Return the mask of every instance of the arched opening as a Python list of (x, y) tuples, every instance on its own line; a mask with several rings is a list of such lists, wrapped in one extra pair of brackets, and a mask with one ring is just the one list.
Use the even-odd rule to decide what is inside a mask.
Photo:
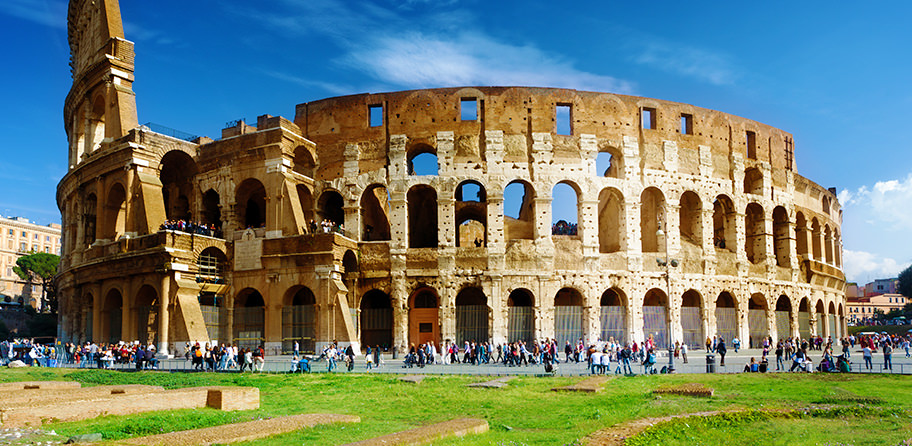
[(842, 268), (842, 249), (841, 238), (838, 229), (834, 229), (834, 254), (835, 266), (838, 268)]
[(135, 300), (134, 309), (136, 317), (136, 339), (143, 345), (157, 345), (159, 341), (158, 333), (159, 321), (159, 309), (158, 294), (152, 286), (148, 285), (143, 285), (137, 293)]
[(436, 248), (438, 244), (437, 192), (431, 187), (424, 185), (417, 185), (408, 190), (407, 197), (409, 220), (409, 248)]
[(509, 183), (504, 190), (504, 230), (506, 240), (524, 239), (531, 240), (535, 238), (535, 207), (534, 203), (535, 193), (533, 188), (529, 183), (520, 180), (516, 180)]
[(480, 343), (485, 342), (489, 340), (489, 324), (491, 311), (487, 304), (487, 298), (482, 290), (476, 287), (468, 287), (460, 291), (457, 295), (455, 303), (456, 311), (456, 342), (470, 341)]
[(845, 334), (843, 328), (845, 325), (845, 319), (844, 308), (841, 302), (838, 306), (838, 318), (836, 328), (836, 337), (841, 339)]
[(438, 175), (439, 167), (436, 151), (433, 147), (425, 144), (419, 144), (411, 149), (407, 156), (407, 161), (408, 173), (411, 175)]
[(749, 203), (746, 209), (745, 216), (745, 250), (748, 261), (754, 264), (758, 264), (764, 262), (766, 257), (766, 239), (764, 215), (762, 206), (756, 203)]
[(236, 190), (236, 199), (237, 213), (241, 228), (256, 228), (265, 227), (267, 219), (266, 198), (266, 190), (263, 184), (259, 180), (252, 178), (248, 178), (239, 185)]
[(601, 253), (607, 253), (618, 252), (622, 250), (622, 241), (626, 231), (624, 204), (624, 199), (622, 194), (619, 190), (612, 188), (605, 188), (600, 192), (599, 197), (598, 215), (599, 233), (599, 248)]
[(808, 238), (809, 234), (808, 229), (807, 222), (803, 213), (797, 211), (796, 218), (796, 225), (795, 229), (796, 235), (796, 251), (798, 256), (808, 256)]
[(811, 334), (810, 329), (810, 304), (807, 297), (800, 299), (798, 311), (798, 317), (799, 337), (802, 339), (809, 339)]
[(89, 194), (85, 201), (83, 212), (84, 236), (85, 244), (90, 245), (94, 243), (96, 239), (96, 223), (97, 201), (96, 195), (94, 194)]
[(833, 244), (833, 236), (830, 228), (828, 224), (824, 226), (824, 231), (825, 259), (826, 263), (831, 265), (834, 263), (833, 258), (834, 260), (833, 251), (834, 253)]
[(729, 292), (723, 291), (718, 297), (715, 303), (716, 330), (716, 334), (720, 337), (729, 341), (736, 337), (738, 332), (738, 318), (735, 300)]
[(202, 220), (206, 225), (215, 226), (216, 230), (215, 233), (220, 232), (222, 226), (221, 215), (221, 207), (219, 194), (214, 189), (209, 189), (203, 194), (202, 201), (203, 207)]
[(456, 247), (479, 247), (486, 246), (487, 213), (486, 194), (484, 187), (478, 181), (470, 180), (461, 183), (457, 186), (455, 194), (455, 209), (457, 237)]
[(105, 225), (105, 239), (117, 240), (120, 236), (124, 235), (126, 220), (126, 193), (123, 186), (119, 183), (115, 183), (108, 192), (105, 209), (106, 214)]
[(115, 289), (111, 289), (106, 295), (102, 309), (102, 342), (115, 343), (125, 339), (122, 333), (123, 302), (123, 298), (120, 292)]
[(393, 312), (391, 299), (389, 295), (378, 289), (373, 289), (364, 294), (361, 300), (360, 310), (361, 342), (362, 346), (370, 346), (387, 350), (393, 345)]
[(724, 249), (735, 253), (736, 245), (736, 223), (735, 225), (736, 214), (732, 200), (728, 197), (720, 194), (714, 202), (713, 209), (713, 228), (714, 246), (720, 250)]
[(749, 168), (745, 170), (744, 181), (744, 193), (762, 195), (763, 193), (763, 175), (758, 168)]
[(313, 195), (309, 187), (303, 184), (297, 184), (296, 188), (299, 203), (301, 208), (305, 226), (304, 231), (311, 234), (319, 231), (319, 227), (315, 219)]
[(579, 210), (578, 201), (579, 196), (577, 186), (567, 181), (563, 181), (556, 184), (552, 190), (552, 235), (567, 236), (578, 236), (578, 231)]
[(823, 257), (821, 243), (821, 228), (819, 223), (816, 217), (811, 220), (811, 229), (812, 247), (814, 260), (821, 262), (823, 261)]
[(823, 214), (828, 216), (830, 214), (831, 206), (831, 202), (829, 196), (828, 196), (824, 194), (821, 200), (821, 211)]
[(596, 157), (596, 175), (600, 177), (621, 178), (623, 174), (623, 169), (621, 161), (620, 151), (612, 150), (613, 151), (599, 152)]
[(227, 263), (227, 257), (218, 247), (208, 247), (201, 252), (198, 258), (197, 264), (198, 270), (197, 276), (198, 282), (207, 283), (222, 283), (222, 277), (226, 269)]
[(292, 167), (293, 171), (306, 177), (313, 178), (315, 166), (315, 161), (313, 155), (307, 146), (302, 145), (295, 148), (293, 156)]
[(227, 289), (224, 274), (227, 269), (228, 263), (225, 253), (216, 247), (208, 247), (201, 252), (197, 261), (197, 273), (196, 280), (201, 289), (198, 297), (200, 308), (209, 338), (213, 342), (226, 342), (227, 333), (223, 330), (227, 320), (224, 305), (225, 293)]
[(656, 348), (661, 349), (667, 348), (668, 344), (668, 313), (667, 309), (668, 301), (667, 296), (664, 291), (655, 288), (648, 290), (644, 297), (643, 310), (643, 331), (645, 336), (653, 339)]
[(563, 288), (559, 290), (554, 299), (554, 317), (555, 331), (554, 338), (560, 344), (567, 342), (574, 344), (584, 336), (583, 329), (582, 295), (576, 289), (570, 288)]
[(89, 131), (90, 139), (87, 152), (90, 153), (98, 150), (105, 137), (105, 118), (106, 110), (104, 97), (100, 95), (95, 98), (93, 103), (89, 121)]
[[(94, 327), (94, 296), (89, 293), (85, 293), (83, 296), (81, 309), (83, 333), (85, 337), (81, 334), (79, 340), (82, 341), (93, 340)], [(94, 340), (96, 342), (101, 342), (101, 340)]]
[(507, 299), (508, 321), (508, 327), (507, 342), (511, 342), (522, 341), (529, 345), (534, 342), (534, 298), (530, 290), (520, 288), (512, 291)]
[(815, 306), (816, 326), (816, 333), (812, 333), (820, 336), (826, 336), (827, 334), (825, 325), (826, 317), (825, 307), (822, 300), (818, 300)]
[[(647, 253), (664, 252), (665, 246), (664, 222), (666, 217), (665, 212), (665, 202), (664, 197), (661, 191), (654, 187), (650, 187), (642, 191), (640, 213), (641, 241), (642, 252)], [(659, 229), (663, 229), (663, 234), (659, 234)]]
[(326, 226), (331, 228), (336, 231), (340, 226), (344, 224), (345, 218), (344, 209), (344, 199), (340, 193), (332, 190), (329, 190), (322, 193), (318, 201), (318, 212), (321, 219), (325, 222), (330, 223)]
[(698, 195), (692, 191), (687, 191), (682, 194), (679, 204), (679, 225), (681, 242), (690, 244), (692, 249), (702, 250), (702, 202)]
[(82, 161), (84, 155), (90, 148), (86, 147), (85, 118), (85, 114), (84, 107), (79, 107), (73, 126), (73, 140), (74, 146), (70, 153), (75, 154), (75, 158), (71, 160), (70, 164), (74, 166)]
[(600, 335), (602, 341), (608, 341), (612, 340), (623, 345), (628, 341), (627, 336), (627, 315), (626, 310), (627, 298), (623, 291), (615, 287), (605, 291), (601, 297), (600, 302), (600, 324), (601, 328)]
[(167, 220), (184, 220), (189, 221), (193, 219), (191, 213), (193, 206), (194, 193), (195, 189), (193, 183), (198, 171), (197, 164), (190, 155), (179, 150), (172, 150), (164, 155), (160, 164), (160, 178)]
[(439, 302), (437, 292), (433, 288), (424, 286), (419, 288), (413, 292), (409, 299), (409, 339), (410, 343), (416, 346), (430, 342), (434, 342), (439, 344), (439, 333), (440, 333), (438, 308)]
[(683, 341), (688, 347), (694, 349), (703, 345), (704, 336), (703, 327), (702, 309), (703, 305), (702, 300), (702, 296), (695, 290), (692, 289), (685, 292), (682, 297), (681, 318)]
[(363, 241), (387, 241), (391, 239), (390, 230), (390, 196), (386, 187), (382, 185), (376, 184), (368, 187), (362, 195), (360, 202), (360, 207), (362, 228), (361, 233)]
[(781, 267), (790, 267), (791, 240), (790, 236), (788, 214), (785, 208), (781, 206), (776, 206), (773, 211), (773, 225), (774, 249), (777, 265)]
[(282, 314), (282, 352), (289, 353), (294, 353), (294, 343), (298, 342), (300, 351), (306, 353), (315, 353), (316, 323), (316, 299), (314, 294), (307, 286), (295, 286), (288, 290), (283, 303)]
[(775, 311), (776, 326), (779, 340), (784, 340), (792, 336), (791, 329), (791, 320), (792, 306), (788, 296), (782, 295), (777, 299)]
[(750, 338), (749, 343), (750, 348), (761, 348), (763, 340), (769, 336), (767, 313), (767, 305), (766, 298), (760, 293), (755, 293), (750, 298), (748, 302), (748, 314), (749, 334)]
[(233, 313), (233, 335), (232, 342), (237, 344), (238, 348), (247, 348), (254, 349), (264, 344), (265, 340), (265, 302), (263, 296), (256, 290), (252, 288), (245, 288), (239, 292), (235, 300), (235, 307)]

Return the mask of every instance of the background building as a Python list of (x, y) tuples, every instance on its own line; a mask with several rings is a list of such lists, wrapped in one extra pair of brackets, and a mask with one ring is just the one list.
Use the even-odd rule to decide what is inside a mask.
[(872, 324), (877, 311), (887, 314), (894, 309), (902, 309), (909, 301), (907, 297), (898, 293), (898, 278), (878, 279), (862, 286), (852, 283), (847, 286), (847, 297), (848, 323), (852, 325), (861, 325)]
[(298, 104), (294, 120), (264, 115), (253, 126), (241, 120), (227, 125), (219, 139), (178, 139), (137, 123), (133, 90), (133, 44), (124, 39), (117, 2), (70, 1), (69, 31), (74, 83), (64, 105), (70, 168), (58, 186), (58, 205), (64, 217), (65, 246), (58, 283), (61, 337), (76, 340), (157, 342), (164, 351), (188, 341), (215, 341), (287, 351), (296, 339), (308, 351), (325, 342), (406, 349), (411, 344), (467, 340), (499, 342), (553, 338), (560, 342), (614, 338), (623, 342), (653, 338), (660, 348), (679, 340), (698, 347), (708, 336), (739, 337), (747, 344), (768, 337), (842, 335), (845, 325), (845, 279), (842, 271), (841, 212), (835, 193), (797, 174), (792, 136), (782, 130), (725, 113), (657, 99), (561, 89), (514, 87), (465, 87), (354, 95)]
[(20, 278), (13, 270), (19, 257), (34, 252), (42, 252), (61, 255), (61, 224), (38, 225), (30, 222), (27, 218), (19, 217), (4, 218), (0, 216), (0, 296), (0, 302), (5, 303), (30, 305), (40, 310), (42, 291), (42, 285), (38, 283), (31, 284)]

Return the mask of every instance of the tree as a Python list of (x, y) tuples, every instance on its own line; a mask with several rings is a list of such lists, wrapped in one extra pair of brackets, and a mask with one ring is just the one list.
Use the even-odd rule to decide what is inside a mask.
[(54, 287), (54, 278), (57, 274), (57, 270), (60, 259), (59, 256), (48, 253), (34, 253), (21, 257), (16, 262), (17, 266), (13, 268), (14, 272), (22, 279), (27, 281), (31, 285), (39, 282), (42, 286), (42, 308), (48, 308), (52, 313), (56, 313), (57, 307), (56, 291)]
[(901, 272), (898, 277), (898, 292), (907, 298), (912, 298), (912, 265), (911, 265)]

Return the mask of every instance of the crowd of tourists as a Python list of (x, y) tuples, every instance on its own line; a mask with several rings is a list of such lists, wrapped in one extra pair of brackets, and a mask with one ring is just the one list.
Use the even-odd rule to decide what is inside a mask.
[(241, 348), (236, 345), (216, 344), (211, 345), (206, 342), (203, 346), (198, 342), (192, 345), (189, 343), (185, 343), (184, 354), (185, 358), (191, 362), (193, 370), (215, 372), (231, 370), (258, 372), (263, 371), (266, 355), (265, 347), (261, 346), (254, 348)]
[(567, 235), (574, 236), (578, 234), (578, 227), (577, 223), (569, 223), (563, 220), (561, 220), (552, 225), (552, 235)]
[(182, 220), (166, 220), (160, 227), (161, 230), (169, 230), (201, 235), (220, 238), (222, 237), (221, 229), (214, 224), (207, 224), (200, 222), (189, 221), (180, 219)]
[(56, 349), (53, 345), (36, 342), (32, 339), (22, 338), (13, 338), (15, 339), (0, 341), (0, 366), (6, 366), (14, 361), (18, 361), (27, 366), (48, 366), (52, 367), (56, 366), (57, 358), (57, 353)]
[(309, 223), (309, 231), (311, 234), (322, 233), (331, 233), (333, 232), (345, 235), (345, 230), (344, 223), (338, 222), (334, 222), (330, 220), (324, 219), (318, 224), (315, 220), (311, 219)]

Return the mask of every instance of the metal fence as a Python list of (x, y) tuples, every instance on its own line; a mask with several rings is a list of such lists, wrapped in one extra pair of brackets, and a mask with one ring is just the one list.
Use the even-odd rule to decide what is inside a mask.
[(666, 349), (668, 346), (668, 328), (666, 310), (665, 306), (643, 306), (644, 324), (644, 336), (652, 335), (655, 345), (659, 349)]
[(791, 336), (790, 311), (776, 311), (775, 314), (777, 333), (778, 331), (778, 338), (784, 340)]
[(750, 348), (760, 348), (762, 345), (762, 340), (768, 337), (768, 327), (766, 310), (762, 309), (753, 309), (748, 311), (748, 318), (750, 342)]
[(361, 310), (360, 318), (361, 322), (361, 339), (364, 345), (388, 347), (392, 345), (393, 339), (392, 326), (393, 328), (393, 312), (392, 308), (366, 308)]
[(554, 309), (555, 318), (554, 316), (555, 331), (554, 336), (556, 341), (562, 344), (568, 341), (575, 345), (577, 340), (583, 336), (582, 306), (556, 306)]
[(523, 341), (527, 344), (531, 344), (534, 340), (534, 307), (522, 307), (510, 306), (508, 309), (508, 331), (507, 342)]
[(717, 334), (725, 340), (731, 345), (731, 340), (737, 336), (738, 330), (737, 308), (717, 307), (715, 311)]
[(683, 342), (691, 349), (699, 348), (703, 343), (704, 338), (702, 324), (701, 307), (681, 307), (681, 319), (683, 335)]
[(490, 311), (488, 305), (456, 305), (456, 330), (457, 342), (471, 341), (473, 340), (479, 343), (484, 342), (489, 340), (488, 327)]
[(810, 339), (810, 314), (807, 312), (798, 312), (799, 332), (799, 336), (803, 339)]
[(313, 353), (315, 350), (314, 340), (315, 336), (315, 314), (314, 305), (297, 305), (283, 307), (282, 318), (282, 353), (292, 353), (294, 350), (294, 342), (298, 341), (300, 350), (307, 353)]
[(233, 337), (232, 342), (236, 344), (240, 348), (247, 348), (254, 349), (265, 343), (264, 332), (265, 307), (240, 307), (234, 309), (233, 316)]
[(603, 341), (607, 341), (613, 338), (617, 342), (623, 345), (628, 341), (626, 338), (626, 312), (625, 307), (619, 306), (602, 306), (600, 309), (600, 325), (601, 327), (600, 336)]
[(200, 305), (200, 307), (209, 338), (215, 342), (225, 341), (225, 339), (222, 335), (222, 325), (226, 320), (224, 308), (216, 306)]
[(136, 308), (137, 320), (137, 329), (136, 340), (139, 340), (142, 344), (156, 343), (158, 336), (158, 308), (154, 306), (141, 306)]

